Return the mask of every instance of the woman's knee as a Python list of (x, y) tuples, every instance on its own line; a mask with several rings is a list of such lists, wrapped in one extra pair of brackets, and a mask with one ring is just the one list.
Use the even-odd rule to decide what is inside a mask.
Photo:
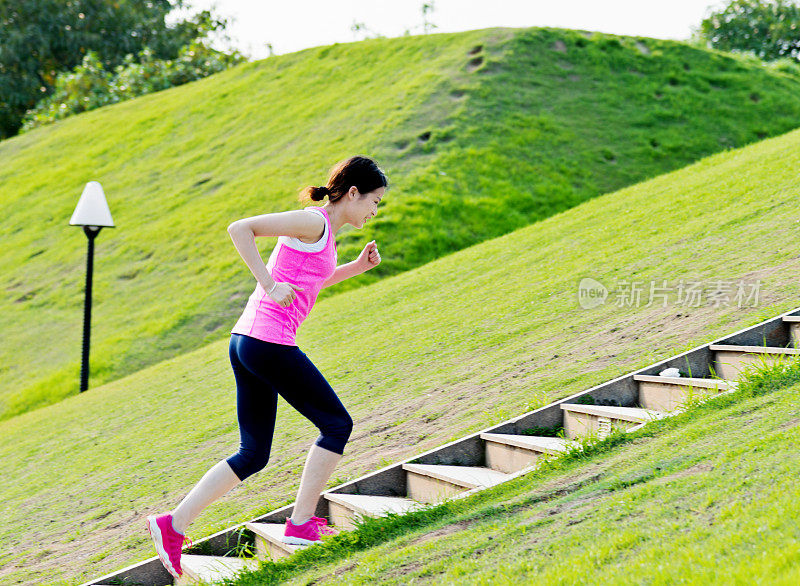
[(352, 432), (354, 424), (353, 420), (349, 414), (348, 413), (345, 422), (345, 426), (347, 437), (346, 439), (348, 439)]
[(241, 481), (265, 468), (269, 460), (270, 455), (269, 451), (241, 451), (226, 459), (234, 472)]
[(346, 442), (352, 432), (353, 426), (353, 421), (349, 413), (345, 411), (337, 417), (336, 424), (336, 428), (340, 437)]
[(353, 421), (349, 413), (345, 412), (331, 420), (321, 429), (322, 435), (325, 439), (325, 443), (339, 449), (334, 451), (342, 451), (352, 432), (353, 426)]

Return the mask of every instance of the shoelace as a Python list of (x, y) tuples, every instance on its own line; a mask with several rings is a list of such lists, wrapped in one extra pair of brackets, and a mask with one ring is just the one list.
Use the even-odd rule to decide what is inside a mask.
[(330, 535), (337, 533), (332, 528), (326, 527), (327, 523), (328, 523), (326, 519), (320, 517), (312, 516), (311, 518), (319, 527), (320, 533)]
[[(189, 547), (193, 546), (192, 540), (188, 536), (184, 535), (181, 541), (177, 546), (178, 552), (182, 554), (183, 545), (187, 540), (189, 543)], [(181, 576), (183, 576), (183, 571), (181, 567), (179, 562), (176, 568)]]
[(188, 536), (184, 535), (183, 535), (181, 540), (180, 543), (177, 543), (176, 548), (179, 552), (183, 549), (183, 545), (187, 540), (189, 543), (189, 547), (193, 547), (193, 541)]

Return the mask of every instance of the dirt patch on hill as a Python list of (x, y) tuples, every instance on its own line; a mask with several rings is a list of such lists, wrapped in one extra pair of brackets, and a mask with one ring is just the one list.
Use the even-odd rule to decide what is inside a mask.
[(690, 467), (659, 478), (658, 481), (663, 483), (672, 480), (706, 472), (711, 472), (714, 468), (714, 466), (708, 463), (699, 463)]
[(440, 538), (466, 529), (476, 524), (479, 521), (476, 519), (472, 519), (470, 520), (464, 520), (450, 524), (422, 535), (408, 542), (405, 546), (411, 546), (432, 541)]
[(358, 562), (352, 562), (342, 567), (337, 569), (333, 572), (322, 576), (316, 579), (307, 582), (307, 586), (312, 585), (328, 582), (329, 580), (338, 578), (344, 574), (358, 567)]

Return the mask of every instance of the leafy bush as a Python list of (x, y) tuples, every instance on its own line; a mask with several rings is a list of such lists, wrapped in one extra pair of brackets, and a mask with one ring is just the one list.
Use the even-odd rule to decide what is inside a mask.
[(123, 63), (108, 72), (95, 51), (88, 51), (81, 63), (71, 71), (63, 72), (57, 76), (53, 93), (37, 103), (35, 107), (25, 113), (20, 133), (51, 123), (68, 116), (196, 80), (218, 72), (246, 60), (244, 56), (236, 50), (226, 53), (209, 48), (201, 41), (196, 39), (179, 50), (178, 57), (172, 60), (156, 59), (150, 47), (146, 47), (134, 57), (131, 53), (125, 56)]
[(709, 16), (702, 21), (698, 33), (716, 49), (730, 52), (739, 51), (745, 53), (751, 52), (756, 56), (766, 61), (770, 61), (784, 57), (800, 62), (800, 9), (795, 0), (730, 0), (723, 8), (713, 10)]

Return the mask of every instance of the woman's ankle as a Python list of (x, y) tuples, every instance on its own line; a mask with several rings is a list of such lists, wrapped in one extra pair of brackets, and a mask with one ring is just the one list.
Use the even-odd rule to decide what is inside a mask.
[(185, 534), (187, 527), (178, 521), (173, 514), (171, 520), (173, 530), (180, 534)]

